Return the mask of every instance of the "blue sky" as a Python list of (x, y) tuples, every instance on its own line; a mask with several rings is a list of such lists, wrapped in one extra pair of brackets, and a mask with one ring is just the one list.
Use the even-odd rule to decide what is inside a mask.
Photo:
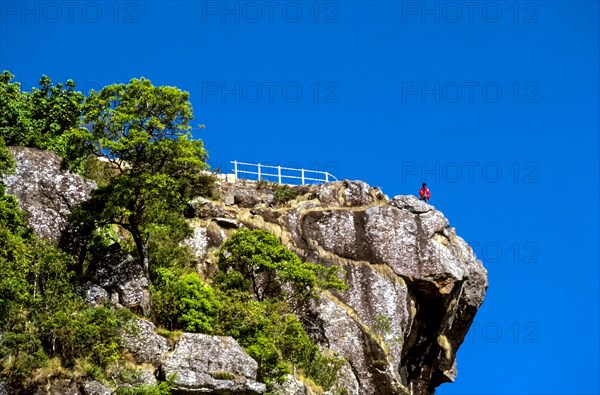
[(193, 133), (206, 143), (212, 166), (227, 169), (232, 160), (284, 165), (329, 171), (339, 178), (359, 179), (382, 188), (387, 195), (416, 194), (423, 180), (431, 187), (432, 203), (446, 215), (459, 234), (470, 243), (488, 270), (490, 285), (484, 305), (458, 354), (459, 375), (456, 383), (441, 386), (438, 394), (599, 394), (599, 344), (599, 9), (597, 1), (481, 1), (477, 2), (349, 1), (174, 1), (30, 2), (0, 0), (0, 69), (10, 70), (27, 90), (45, 73), (55, 81), (75, 80), (84, 91), (143, 76), (157, 84), (174, 85), (190, 92), (197, 124), (207, 125)]

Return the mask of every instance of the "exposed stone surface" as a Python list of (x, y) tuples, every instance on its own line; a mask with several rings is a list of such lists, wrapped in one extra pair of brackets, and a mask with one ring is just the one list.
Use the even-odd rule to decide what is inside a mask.
[(110, 300), (110, 296), (108, 292), (103, 288), (91, 282), (88, 282), (78, 287), (77, 291), (80, 295), (84, 297), (85, 301), (92, 307), (97, 307), (104, 304)]
[(346, 395), (361, 395), (359, 383), (354, 373), (351, 368), (350, 364), (347, 362), (339, 369), (336, 382), (325, 395), (334, 395), (342, 393), (345, 391)]
[[(349, 361), (344, 379), (348, 385), (342, 387), (340, 378), (337, 388), (343, 388), (351, 394), (431, 394), (440, 383), (454, 380), (456, 373), (456, 351), (462, 342), (484, 297), (487, 286), (487, 273), (470, 248), (455, 232), (441, 212), (413, 196), (397, 196), (390, 200), (378, 189), (359, 181), (344, 181), (313, 186), (295, 187), (297, 198), (279, 207), (274, 207), (268, 187), (249, 181), (221, 184), (222, 203), (216, 202), (219, 208), (200, 210), (204, 227), (210, 226), (213, 246), (221, 243), (234, 227), (210, 217), (210, 212), (229, 218), (233, 215), (242, 226), (269, 230), (306, 261), (338, 266), (343, 270), (350, 289), (344, 293), (327, 293), (313, 307), (314, 318), (311, 336)], [(199, 255), (201, 265), (206, 254)]]
[(62, 232), (67, 227), (67, 219), (72, 208), (89, 197), (96, 184), (92, 181), (84, 179), (78, 175), (61, 169), (61, 159), (52, 152), (22, 147), (9, 147), (16, 164), (15, 174), (6, 177), (5, 182), (8, 194), (15, 195), (21, 208), (27, 212), (27, 222), (34, 230), (37, 235), (58, 244)]
[(93, 275), (94, 282), (106, 290), (112, 295), (117, 294), (119, 304), (130, 308), (139, 306), (144, 311), (148, 311), (150, 303), (148, 285), (148, 280), (144, 275), (142, 267), (135, 261), (133, 257), (123, 252), (118, 244), (113, 244), (106, 249), (103, 255), (96, 260), (93, 265), (95, 268)]
[[(328, 394), (344, 390), (350, 395), (397, 394), (429, 395), (443, 382), (453, 381), (456, 376), (456, 354), (484, 298), (487, 287), (487, 273), (468, 245), (459, 237), (441, 212), (413, 196), (397, 196), (390, 200), (380, 190), (360, 181), (343, 181), (318, 185), (294, 187), (296, 198), (278, 206), (274, 205), (275, 185), (248, 181), (229, 182), (219, 181), (220, 201), (193, 200), (187, 212), (194, 233), (186, 242), (198, 258), (199, 267), (209, 276), (211, 250), (217, 247), (236, 229), (243, 227), (267, 229), (304, 260), (341, 268), (349, 287), (346, 293), (327, 292), (312, 306), (309, 332), (314, 339), (348, 361), (338, 375), (338, 381)], [(127, 337), (128, 347), (138, 363), (153, 364), (164, 375), (178, 373), (178, 393), (259, 394), (265, 392), (265, 385), (256, 382), (256, 364), (233, 339), (185, 333), (170, 353), (167, 340), (156, 334), (151, 323), (139, 320), (140, 337)], [(17, 172), (5, 179), (8, 193), (15, 195), (37, 234), (56, 243), (60, 240), (71, 208), (88, 197), (95, 184), (60, 169), (60, 159), (52, 153), (24, 148), (11, 148), (17, 164)], [(92, 264), (92, 281), (84, 285), (81, 292), (92, 306), (110, 300), (113, 304), (149, 310), (148, 282), (141, 267), (115, 244), (107, 250), (105, 256)], [(66, 380), (54, 380), (37, 393), (78, 393), (78, 386)], [(300, 395), (306, 388), (296, 382), (290, 384), (287, 393)], [(152, 369), (147, 368), (147, 382), (154, 380)]]
[(209, 242), (206, 228), (198, 227), (194, 227), (191, 236), (187, 238), (184, 242), (185, 245), (189, 246), (194, 255), (200, 259), (204, 259), (208, 252), (208, 244)]
[(132, 355), (138, 364), (152, 364), (157, 368), (160, 364), (162, 355), (169, 350), (169, 343), (167, 339), (155, 333), (155, 325), (147, 320), (137, 319), (134, 324), (123, 333), (123, 338), (125, 346)]
[(222, 182), (220, 191), (221, 199), (227, 205), (235, 205), (246, 208), (251, 208), (259, 205), (260, 204), (268, 206), (274, 201), (274, 193), (272, 189), (264, 188), (256, 189), (256, 182), (241, 180), (239, 182), (233, 183)]
[(200, 197), (198, 197), (189, 202), (189, 204), (191, 211), (188, 211), (188, 215), (192, 217), (203, 218), (235, 218), (235, 215), (227, 211), (224, 207), (217, 203), (207, 199)]
[(167, 378), (172, 374), (178, 375), (175, 381), (179, 393), (193, 393), (200, 392), (218, 394), (239, 394), (250, 395), (261, 394), (266, 391), (265, 385), (255, 381), (258, 367), (257, 363), (247, 355), (233, 338), (186, 333), (177, 343), (173, 352), (166, 356), (163, 362), (162, 369)]
[(95, 380), (88, 380), (83, 383), (81, 389), (82, 395), (112, 395), (112, 391), (108, 388), (99, 382)]
[(309, 389), (305, 384), (300, 381), (296, 379), (291, 375), (287, 375), (285, 382), (276, 384), (272, 390), (271, 389), (269, 393), (273, 395), (314, 395), (314, 392)]
[(138, 368), (137, 375), (138, 373), (137, 381), (136, 385), (144, 385), (151, 386), (156, 385), (157, 381), (155, 374), (153, 369), (143, 367), (139, 369)]

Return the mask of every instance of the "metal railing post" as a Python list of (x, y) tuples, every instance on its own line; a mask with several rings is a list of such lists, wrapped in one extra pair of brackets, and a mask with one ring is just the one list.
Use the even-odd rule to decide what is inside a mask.
[(282, 182), (281, 170), (281, 166), (278, 166), (278, 183), (281, 184)]
[(325, 172), (325, 182), (329, 182), (328, 178), (329, 174), (328, 172)]
[(261, 165), (260, 163), (256, 166), (258, 166), (258, 179), (260, 182), (261, 178)]
[(234, 174), (236, 181), (238, 178), (238, 174), (237, 161), (233, 161), (234, 165)]
[(305, 170), (303, 169), (301, 169), (301, 177), (302, 185), (306, 184), (305, 183)]

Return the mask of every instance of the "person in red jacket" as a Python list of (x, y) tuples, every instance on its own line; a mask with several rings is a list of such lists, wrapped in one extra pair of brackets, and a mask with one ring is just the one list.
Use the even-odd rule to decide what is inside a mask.
[(431, 195), (429, 190), (426, 185), (426, 183), (422, 183), (422, 187), (419, 192), (420, 200), (424, 200), (427, 204), (429, 200)]

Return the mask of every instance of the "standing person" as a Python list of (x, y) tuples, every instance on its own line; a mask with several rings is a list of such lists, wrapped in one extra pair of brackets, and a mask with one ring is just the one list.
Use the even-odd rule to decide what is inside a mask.
[(424, 200), (427, 204), (430, 198), (430, 192), (426, 185), (426, 183), (422, 183), (422, 187), (419, 192), (420, 200)]

